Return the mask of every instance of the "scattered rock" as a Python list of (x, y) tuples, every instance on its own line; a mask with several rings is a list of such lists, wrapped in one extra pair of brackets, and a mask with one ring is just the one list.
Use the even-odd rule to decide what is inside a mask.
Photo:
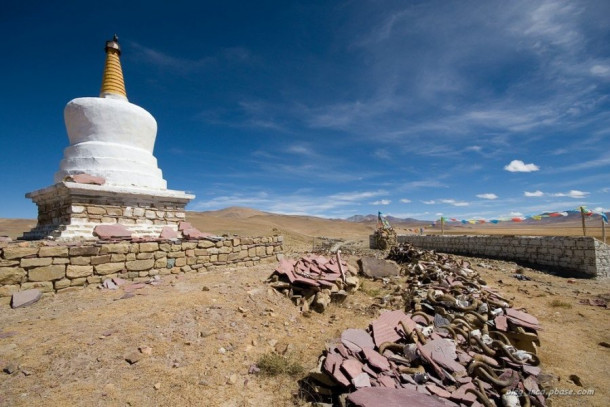
[(3, 372), (10, 375), (15, 374), (19, 369), (17, 365), (12, 363), (7, 365), (3, 368)]
[(576, 374), (572, 374), (570, 375), (569, 376), (569, 380), (571, 381), (576, 385), (580, 387), (584, 387), (584, 386), (579, 376), (575, 375)]
[(396, 262), (388, 260), (373, 258), (375, 257), (362, 257), (359, 261), (362, 273), (368, 277), (375, 279), (380, 279), (385, 277), (389, 277), (396, 276), (400, 275), (401, 268)]
[(126, 356), (125, 359), (130, 365), (132, 365), (138, 362), (143, 358), (143, 354), (141, 352), (137, 351), (135, 351)]
[(42, 294), (41, 290), (35, 289), (28, 289), (30, 290), (21, 291), (13, 294), (11, 301), (11, 307), (15, 309), (16, 308), (25, 307), (37, 302), (41, 298)]

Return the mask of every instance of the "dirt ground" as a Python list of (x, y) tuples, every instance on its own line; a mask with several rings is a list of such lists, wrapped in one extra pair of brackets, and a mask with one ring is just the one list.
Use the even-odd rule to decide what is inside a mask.
[[(304, 401), (294, 396), (298, 393), (297, 377), (282, 375), (270, 377), (249, 373), (250, 367), (264, 355), (273, 352), (285, 353), (307, 370), (314, 367), (326, 343), (337, 337), (345, 328), (365, 328), (380, 312), (378, 297), (393, 289), (395, 285), (363, 279), (364, 287), (341, 304), (332, 304), (326, 312), (303, 316), (289, 300), (268, 287), (265, 281), (275, 268), (274, 263), (247, 268), (224, 268), (206, 272), (164, 277), (157, 286), (150, 285), (135, 291), (135, 297), (121, 299), (125, 290), (103, 290), (93, 286), (67, 293), (46, 295), (37, 303), (25, 308), (11, 309), (6, 298), (0, 305), (0, 384), (0, 406), (41, 406), (282, 406), (305, 405)], [(515, 263), (470, 258), (471, 263), (487, 282), (538, 318), (542, 325), (540, 355), (543, 371), (554, 376), (553, 388), (563, 392), (574, 391), (573, 395), (555, 395), (550, 398), (552, 406), (607, 406), (610, 398), (607, 374), (610, 349), (599, 343), (610, 343), (608, 309), (578, 303), (580, 299), (603, 298), (610, 301), (610, 284), (608, 280), (574, 280), (543, 273), (527, 268), (522, 271), (533, 280), (523, 282), (512, 277), (519, 267)], [(275, 228), (287, 235), (286, 253), (294, 256), (311, 249), (312, 236), (326, 236), (322, 223), (298, 230), (276, 223), (243, 227), (242, 236), (256, 229), (262, 235)], [(358, 233), (346, 231), (336, 238), (354, 238), (350, 247), (358, 246), (365, 252), (367, 229)], [(136, 356), (141, 359), (132, 365), (125, 360)], [(576, 385), (570, 375), (577, 375), (582, 385)], [(583, 390), (593, 395), (576, 395)]]

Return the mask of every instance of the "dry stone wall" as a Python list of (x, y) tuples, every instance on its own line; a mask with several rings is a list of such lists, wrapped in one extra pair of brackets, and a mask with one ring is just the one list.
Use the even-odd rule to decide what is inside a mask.
[(90, 284), (100, 284), (103, 279), (117, 277), (138, 281), (148, 281), (151, 276), (204, 271), (225, 265), (250, 266), (263, 262), (275, 262), (283, 250), (283, 236), (278, 236), (247, 238), (228, 238), (218, 241), (208, 240), (156, 241), (85, 242), (60, 244), (48, 241), (0, 243), (0, 297), (7, 297), (18, 291), (35, 288), (45, 292), (56, 292)]
[(610, 250), (609, 246), (592, 237), (568, 237), (556, 236), (548, 237), (526, 236), (497, 236), (493, 235), (471, 236), (430, 236), (400, 235), (397, 243), (410, 243), (417, 247), (434, 250), (441, 252), (507, 260), (538, 266), (564, 273), (592, 277), (610, 277)]

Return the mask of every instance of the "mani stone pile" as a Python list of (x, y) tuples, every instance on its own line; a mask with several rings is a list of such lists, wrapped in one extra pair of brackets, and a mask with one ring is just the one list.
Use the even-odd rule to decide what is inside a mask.
[(541, 371), (537, 354), (539, 324), (536, 318), (517, 308), (485, 284), (467, 262), (459, 261), (450, 256), (415, 249), (407, 244), (392, 248), (389, 257), (402, 265), (408, 287), (402, 291), (404, 309), (386, 311), (371, 323), (368, 330), (346, 329), (339, 339), (328, 345), (318, 364), (301, 384), (304, 391), (320, 401), (338, 403), (342, 405), (367, 407), (378, 406), (527, 406), (531, 405), (544, 406), (545, 400), (537, 379)]
[(331, 302), (342, 302), (349, 293), (356, 291), (359, 287), (359, 279), (354, 275), (358, 273), (350, 270), (350, 266), (342, 260), (338, 250), (336, 258), (327, 259), (323, 256), (310, 254), (297, 260), (282, 258), (276, 269), (269, 279), (271, 286), (288, 297), (298, 306), (303, 313), (308, 313), (311, 309), (323, 313)]

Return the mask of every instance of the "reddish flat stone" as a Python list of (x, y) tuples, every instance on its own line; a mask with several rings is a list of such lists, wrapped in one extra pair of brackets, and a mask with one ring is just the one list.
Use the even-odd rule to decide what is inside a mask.
[(341, 340), (343, 344), (351, 350), (360, 351), (361, 349), (368, 348), (374, 349), (375, 345), (370, 335), (365, 331), (361, 329), (355, 329), (351, 328), (342, 332), (341, 336)]
[(462, 351), (458, 351), (457, 353), (458, 359), (459, 362), (463, 364), (468, 364), (473, 359), (472, 356), (467, 353)]
[(401, 337), (398, 330), (403, 328), (398, 328), (400, 321), (412, 321), (402, 310), (395, 310), (382, 313), (371, 325), (374, 341), (377, 347), (386, 342), (397, 342)]
[(371, 387), (371, 385), (370, 378), (368, 374), (363, 372), (354, 378), (352, 379), (352, 383), (356, 389), (358, 389), (367, 387)]
[(429, 341), (422, 347), (430, 354), (430, 356), (436, 363), (452, 372), (453, 372), (459, 375), (465, 375), (466, 371), (465, 367), (456, 361), (457, 357), (456, 348), (454, 344), (448, 340), (442, 338)]
[(503, 315), (500, 315), (494, 319), (495, 327), (499, 330), (505, 332), (508, 330), (508, 326), (507, 317)]
[(427, 390), (431, 393), (443, 398), (449, 398), (451, 395), (451, 393), (444, 389), (434, 384), (430, 383), (425, 386)]
[(539, 367), (535, 366), (526, 365), (522, 365), (522, 368), (523, 372), (528, 374), (529, 375), (537, 376), (540, 374), (541, 370)]
[(466, 393), (466, 390), (471, 389), (476, 389), (475, 385), (471, 381), (461, 386), (453, 392), (451, 393), (450, 398), (457, 401), (464, 402), (469, 405), (475, 402), (478, 398), (472, 393)]
[(178, 226), (178, 230), (183, 231), (188, 229), (192, 229), (194, 228), (192, 224), (189, 222), (181, 221), (183, 222), (179, 222)]
[(508, 386), (511, 390), (517, 387), (520, 381), (520, 377), (516, 371), (509, 368), (505, 368), (504, 371), (498, 378), (502, 381), (509, 379), (512, 381), (512, 384)]
[(517, 310), (513, 308), (507, 308), (506, 311), (507, 316), (512, 318), (510, 319), (517, 319), (531, 325), (539, 325), (539, 322), (537, 318), (525, 312)]
[(395, 379), (389, 376), (383, 375), (385, 376), (378, 376), (377, 380), (381, 386), (389, 388), (396, 388), (396, 383)]
[(296, 261), (289, 259), (285, 258), (281, 258), (283, 259), (280, 259), (279, 263), (275, 270), (277, 272), (280, 274), (284, 274), (287, 272), (292, 272), (294, 268), (295, 262)]
[(355, 407), (401, 407), (408, 406), (431, 407), (446, 407), (445, 403), (433, 396), (420, 393), (416, 390), (405, 388), (398, 389), (381, 387), (367, 387), (358, 390), (348, 395), (347, 398)]
[(363, 368), (362, 366), (363, 371), (373, 378), (377, 378), (378, 376), (378, 374), (374, 371), (369, 366), (368, 364), (363, 364)]
[(379, 371), (387, 371), (391, 369), (390, 364), (388, 360), (383, 356), (373, 349), (371, 348), (363, 348), (362, 351), (366, 359), (368, 364)]
[(169, 226), (164, 226), (159, 236), (160, 239), (177, 239), (178, 235), (177, 231), (173, 228)]
[(341, 370), (346, 374), (348, 378), (352, 379), (352, 380), (362, 373), (362, 367), (363, 367), (362, 363), (357, 360), (353, 358), (348, 359), (343, 361), (341, 365)]
[(332, 375), (333, 372), (336, 364), (340, 364), (343, 362), (343, 358), (336, 354), (328, 354), (324, 361), (322, 368), (328, 373)]
[(322, 279), (331, 282), (333, 282), (341, 278), (341, 275), (339, 274), (330, 273), (326, 273), (322, 275)]
[(349, 352), (342, 343), (337, 343), (331, 348), (331, 352), (340, 354), (344, 359), (348, 358), (351, 356)]
[(431, 356), (430, 352), (425, 348), (418, 342), (417, 341), (416, 345), (422, 358), (426, 360), (433, 368), (437, 376), (441, 379), (445, 378), (445, 374), (440, 367)]
[(88, 174), (76, 174), (66, 177), (67, 181), (83, 184), (104, 185), (106, 181), (105, 178)]
[(343, 358), (337, 354), (331, 354), (329, 353), (324, 361), (323, 368), (327, 373), (333, 377), (336, 382), (346, 387), (350, 386), (351, 382), (350, 381), (341, 370), (340, 367), (343, 362)]
[(297, 275), (296, 276), (294, 280), (295, 283), (299, 283), (303, 285), (317, 287), (319, 286), (319, 283), (315, 280)]
[(187, 239), (192, 240), (200, 239), (213, 236), (212, 234), (202, 232), (195, 228), (191, 228), (189, 229), (182, 230), (182, 232), (183, 236)]
[(11, 306), (13, 309), (28, 306), (36, 302), (41, 298), (42, 294), (41, 290), (35, 289), (30, 289), (28, 290), (21, 291), (13, 294), (11, 300)]
[(540, 325), (535, 324), (531, 324), (516, 318), (510, 317), (507, 317), (508, 321), (517, 326), (518, 326), (531, 329), (536, 331), (541, 329)]
[(131, 238), (131, 232), (122, 225), (118, 224), (111, 225), (99, 225), (94, 228), (94, 235), (97, 235), (100, 239), (104, 239), (104, 240), (120, 238), (120, 239), (127, 238), (127, 239)]

